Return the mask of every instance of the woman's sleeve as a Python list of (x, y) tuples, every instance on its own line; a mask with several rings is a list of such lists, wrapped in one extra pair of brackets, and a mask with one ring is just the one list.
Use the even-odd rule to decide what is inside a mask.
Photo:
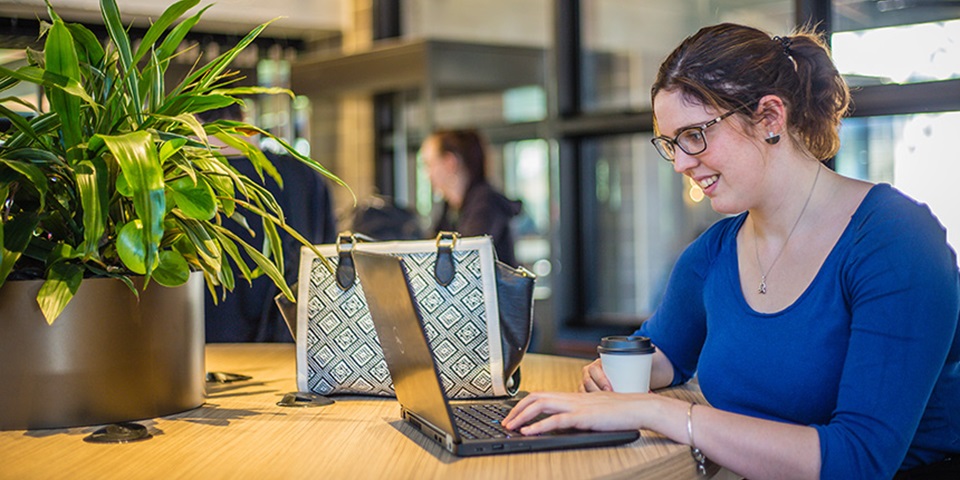
[(958, 275), (956, 258), (946, 243), (944, 230), (926, 207), (906, 201), (891, 201), (875, 210), (857, 225), (855, 245), (841, 273), (841, 283), (852, 318), (850, 340), (841, 377), (836, 408), (828, 425), (814, 425), (819, 434), (822, 464), (821, 478), (891, 478), (902, 463), (916, 431), (953, 340), (958, 320)]
[(671, 273), (661, 302), (655, 312), (634, 334), (650, 337), (652, 343), (663, 352), (673, 365), (674, 373), (672, 385), (677, 385), (688, 381), (696, 372), (700, 354), (706, 335), (706, 313), (703, 298), (705, 276), (715, 257), (715, 251), (719, 243), (719, 233), (722, 229), (715, 225), (687, 247), (680, 256)]

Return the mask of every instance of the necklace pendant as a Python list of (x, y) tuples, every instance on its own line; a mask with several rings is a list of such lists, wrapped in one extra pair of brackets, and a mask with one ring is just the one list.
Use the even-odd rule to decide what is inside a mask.
[(758, 293), (761, 294), (766, 294), (767, 290), (766, 283), (765, 285), (765, 281), (761, 281), (761, 282), (758, 288)]

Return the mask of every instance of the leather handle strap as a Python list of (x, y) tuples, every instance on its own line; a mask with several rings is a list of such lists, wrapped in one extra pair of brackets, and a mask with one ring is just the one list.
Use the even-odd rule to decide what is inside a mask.
[(350, 231), (339, 233), (336, 245), (339, 259), (336, 274), (336, 281), (340, 289), (346, 291), (354, 285), (356, 277), (356, 271), (352, 255), (353, 248), (357, 242), (357, 238)]
[(455, 274), (455, 266), (453, 254), (453, 250), (459, 237), (458, 233), (454, 232), (440, 231), (436, 237), (437, 253), (435, 264), (434, 273), (435, 278), (440, 285), (445, 286), (449, 286), (453, 281)]

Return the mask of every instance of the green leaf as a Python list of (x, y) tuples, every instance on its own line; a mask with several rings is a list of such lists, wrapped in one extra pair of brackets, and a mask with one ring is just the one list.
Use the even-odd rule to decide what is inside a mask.
[[(80, 82), (80, 66), (73, 38), (63, 21), (56, 17), (48, 33), (44, 48), (46, 73), (59, 75), (73, 81)], [(79, 145), (83, 140), (80, 128), (80, 99), (62, 90), (54, 89), (47, 92), (51, 107), (60, 117), (62, 122), (64, 139), (70, 158), (77, 155), (71, 149)]]
[(171, 190), (177, 206), (186, 217), (199, 220), (213, 220), (217, 210), (217, 205), (213, 190), (203, 177), (199, 177), (195, 181), (185, 176), (166, 184)]
[(97, 106), (96, 101), (86, 93), (83, 87), (78, 81), (53, 72), (30, 66), (21, 67), (14, 71), (0, 66), (0, 74), (6, 75), (17, 79), (23, 81), (43, 86), (50, 89), (58, 89), (80, 98), (93, 106)]
[[(2, 247), (2, 259), (0, 259), (0, 286), (4, 282), (15, 264), (27, 248), (33, 235), (34, 231), (39, 223), (39, 218), (36, 213), (28, 212), (11, 218), (0, 225), (0, 247)], [(7, 185), (0, 185), (0, 206), (4, 203), (10, 193)]]
[(262, 218), (262, 222), (264, 233), (264, 244), (263, 253), (271, 258), (275, 259), (281, 273), (282, 274), (284, 270), (284, 266), (282, 261), (283, 257), (283, 253), (282, 244), (275, 224), (266, 218)]
[[(146, 265), (148, 264), (147, 251), (145, 247), (143, 221), (136, 219), (129, 222), (122, 227), (117, 235), (116, 242), (117, 252), (124, 265), (131, 271), (138, 274), (145, 275), (147, 271)], [(152, 262), (151, 271), (155, 269), (159, 263), (159, 255), (155, 254), (150, 261)]]
[(98, 38), (87, 28), (81, 24), (71, 23), (66, 25), (79, 48), (78, 53), (82, 51), (86, 58), (86, 62), (92, 65), (100, 65), (105, 56), (105, 52)]
[(214, 237), (221, 245), (223, 250), (236, 265), (241, 272), (242, 276), (247, 280), (249, 284), (252, 284), (252, 274), (244, 259), (241, 256), (238, 248), (235, 242), (221, 232), (226, 229), (219, 225), (213, 225)]
[(50, 151), (33, 148), (17, 148), (17, 149), (5, 152), (4, 155), (10, 160), (18, 160), (26, 162), (32, 165), (36, 165), (43, 169), (61, 167), (65, 166), (63, 160)]
[(162, 13), (160, 17), (145, 33), (137, 50), (133, 57), (132, 64), (137, 64), (150, 49), (154, 47), (155, 43), (171, 24), (178, 19), (185, 13), (199, 3), (199, 0), (182, 0), (170, 6)]
[(158, 284), (168, 287), (174, 287), (185, 284), (189, 278), (190, 270), (187, 262), (180, 253), (170, 250), (165, 250), (159, 253), (160, 262), (152, 277)]
[(117, 161), (127, 182), (132, 189), (134, 208), (138, 217), (142, 222), (143, 233), (142, 238), (145, 253), (144, 264), (149, 267), (145, 273), (148, 278), (156, 261), (159, 244), (163, 234), (163, 219), (166, 207), (164, 193), (163, 172), (150, 134), (144, 130), (116, 136), (100, 135), (96, 137), (104, 142)]
[(10, 218), (3, 224), (4, 236), (4, 248), (11, 251), (17, 252), (21, 252), (25, 251), (40, 221), (38, 215), (34, 212), (26, 212)]
[(183, 85), (191, 85), (199, 79), (198, 85), (198, 89), (203, 90), (211, 87), (216, 81), (220, 79), (224, 70), (236, 57), (241, 52), (254, 41), (259, 34), (271, 23), (278, 19), (273, 19), (255, 28), (250, 32), (239, 42), (232, 48), (189, 76), (184, 80)]
[(141, 98), (145, 98), (149, 107), (148, 111), (156, 111), (161, 105), (165, 95), (164, 78), (164, 73), (159, 62), (156, 61), (155, 51), (151, 49), (151, 61), (143, 70), (140, 86), (141, 92)]
[(204, 226), (203, 222), (185, 217), (174, 212), (175, 217), (181, 225), (181, 229), (187, 237), (195, 252), (204, 270), (213, 274), (218, 279), (222, 273), (220, 267), (222, 254), (219, 246)]
[[(183, 113), (176, 116), (170, 116), (159, 114), (151, 115), (151, 118), (178, 124), (180, 124), (188, 128), (192, 134), (199, 138), (203, 143), (205, 145), (209, 143), (207, 133), (202, 125), (193, 114)], [(185, 144), (187, 139), (183, 139), (181, 146)]]
[[(0, 164), (7, 166), (27, 179), (26, 184), (37, 190), (40, 204), (39, 210), (42, 211), (45, 209), (45, 198), (48, 191), (48, 182), (46, 177), (41, 169), (29, 163), (10, 159), (0, 159)], [(6, 198), (4, 194), (0, 199)]]
[(281, 188), (283, 187), (283, 180), (273, 163), (269, 160), (261, 150), (244, 139), (236, 137), (225, 132), (215, 133), (215, 137), (227, 145), (239, 151), (241, 155), (248, 159), (254, 167), (261, 180), (264, 180), (263, 175), (265, 171), (270, 177), (274, 179)]
[(244, 248), (245, 252), (274, 283), (288, 299), (294, 300), (294, 296), (292, 292), (278, 267), (268, 258), (263, 255), (255, 248), (247, 244), (234, 234), (226, 229), (221, 229), (222, 233), (227, 236), (236, 241)]
[(105, 232), (107, 213), (106, 206), (108, 201), (107, 194), (104, 188), (109, 174), (101, 159), (98, 165), (91, 161), (82, 161), (75, 167), (75, 174), (83, 212), (84, 240), (80, 249), (86, 257), (96, 257), (100, 240)]
[(160, 148), (159, 157), (161, 164), (165, 163), (171, 156), (180, 151), (186, 144), (188, 140), (179, 138), (163, 142)]
[(237, 103), (237, 100), (229, 96), (215, 95), (200, 95), (192, 93), (170, 96), (165, 103), (157, 111), (158, 114), (170, 116), (175, 116), (183, 114), (195, 114), (225, 107)]
[(128, 105), (133, 110), (127, 113), (132, 114), (137, 124), (143, 123), (143, 114), (138, 85), (139, 81), (138, 74), (131, 50), (130, 41), (126, 31), (123, 26), (119, 10), (115, 0), (100, 0), (101, 13), (110, 38), (116, 47), (127, 87), (131, 99)]
[[(156, 53), (157, 61), (162, 65), (167, 64), (170, 58), (177, 53), (177, 51), (186, 36), (193, 27), (200, 19), (203, 13), (213, 5), (204, 6), (196, 15), (192, 16), (180, 23), (171, 30), (164, 39)], [(160, 69), (165, 71), (165, 68)]]
[[(4, 234), (5, 224), (0, 224), (0, 288), (1, 288), (10, 271), (6, 265), (7, 250), (5, 246)], [(8, 185), (0, 183), (0, 206), (5, 205), (9, 192)], [(9, 268), (13, 268), (11, 263)]]
[(237, 87), (213, 90), (211, 93), (216, 94), (233, 96), (256, 95), (260, 94), (269, 95), (283, 94), (288, 95), (291, 99), (295, 99), (296, 96), (292, 90), (280, 87), (245, 86), (243, 87)]
[(232, 217), (235, 211), (235, 203), (233, 200), (236, 194), (234, 184), (229, 177), (215, 174), (207, 177), (209, 182), (216, 192), (219, 197), (221, 208), (228, 217)]
[(22, 132), (37, 143), (43, 144), (44, 140), (39, 136), (30, 124), (29, 121), (19, 114), (1, 105), (0, 106), (0, 116), (1, 116), (10, 120), (19, 132)]
[(41, 310), (45, 317), (48, 324), (52, 325), (79, 289), (83, 275), (83, 268), (79, 265), (63, 262), (53, 264), (47, 272), (46, 278), (37, 295), (37, 300)]
[(133, 189), (127, 181), (125, 176), (122, 171), (117, 175), (115, 187), (118, 194), (128, 198), (133, 198)]

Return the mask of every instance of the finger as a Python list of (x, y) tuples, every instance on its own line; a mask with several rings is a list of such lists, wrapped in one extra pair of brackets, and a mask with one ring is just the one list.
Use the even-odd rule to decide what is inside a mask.
[(515, 408), (502, 423), (503, 427), (507, 429), (516, 431), (531, 421), (542, 413), (542, 402), (536, 402), (525, 406), (522, 408)]
[(612, 387), (602, 368), (599, 360), (596, 360), (584, 368), (584, 377), (585, 375), (583, 386), (586, 392), (603, 391), (613, 391)]
[(538, 392), (529, 394), (520, 400), (505, 417), (501, 424), (505, 426), (512, 420), (522, 414), (527, 407), (538, 399), (542, 394)]
[(517, 430), (531, 422), (538, 416), (542, 414), (548, 415), (569, 410), (569, 401), (566, 396), (572, 394), (556, 394), (542, 393), (527, 404), (522, 406), (518, 404), (519, 410), (516, 409), (510, 413), (516, 412), (513, 418), (505, 419), (503, 426), (508, 429), (513, 430)]
[(575, 423), (571, 415), (561, 413), (552, 415), (532, 424), (524, 426), (519, 430), (522, 435), (535, 435), (561, 429), (574, 427)]

